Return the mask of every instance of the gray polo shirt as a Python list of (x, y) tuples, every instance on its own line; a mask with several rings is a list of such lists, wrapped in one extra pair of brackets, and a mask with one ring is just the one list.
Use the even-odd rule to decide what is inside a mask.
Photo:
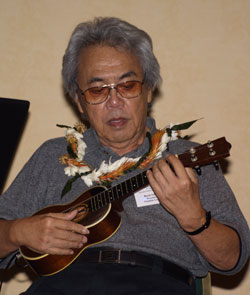
[[(123, 203), (124, 210), (121, 215), (122, 221), (119, 230), (110, 238), (99, 245), (127, 250), (136, 250), (158, 255), (188, 269), (196, 276), (204, 276), (208, 271), (219, 272), (226, 274), (234, 274), (242, 268), (249, 255), (250, 236), (248, 225), (239, 208), (236, 200), (221, 171), (216, 171), (212, 164), (201, 168), (202, 174), (198, 176), (201, 202), (203, 207), (212, 214), (212, 218), (235, 229), (241, 238), (241, 256), (237, 265), (232, 271), (222, 272), (212, 267), (197, 250), (195, 246), (189, 238), (183, 231), (174, 217), (170, 214), (159, 204), (137, 207), (134, 195), (127, 198)], [(45, 142), (34, 154), (24, 167), (8, 190), (0, 198), (0, 218), (9, 219), (21, 218), (25, 216), (30, 216), (40, 209), (53, 204), (67, 203), (75, 199), (88, 188), (81, 179), (76, 180), (71, 190), (61, 199), (61, 192), (68, 178), (65, 174), (63, 165), (59, 161), (60, 156), (67, 153), (66, 148), (67, 143), (64, 138), (57, 138)], [(84, 140), (87, 145), (85, 157), (85, 161), (94, 168), (98, 168), (103, 160), (114, 162), (121, 157), (107, 147), (102, 146), (94, 130), (91, 128), (84, 132)], [(181, 139), (169, 143), (167, 152), (176, 153), (181, 153), (192, 147), (194, 143)], [(127, 154), (126, 157), (137, 157), (143, 155), (150, 146), (146, 137), (143, 144), (136, 150)], [(137, 170), (127, 174), (118, 180), (113, 182), (113, 186), (141, 172)], [(147, 123), (152, 135), (156, 130), (154, 120), (148, 117)], [(1, 268), (5, 266), (12, 255), (1, 261)]]

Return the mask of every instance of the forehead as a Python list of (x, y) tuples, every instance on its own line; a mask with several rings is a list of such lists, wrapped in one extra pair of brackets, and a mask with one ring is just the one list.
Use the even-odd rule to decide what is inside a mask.
[(126, 75), (133, 78), (139, 79), (143, 79), (143, 71), (139, 61), (138, 57), (123, 49), (120, 49), (108, 46), (103, 46), (100, 45), (96, 46), (90, 46), (82, 50), (82, 51), (79, 57), (78, 76), (78, 82), (88, 84), (99, 80), (109, 82), (114, 82), (120, 79), (126, 78)]

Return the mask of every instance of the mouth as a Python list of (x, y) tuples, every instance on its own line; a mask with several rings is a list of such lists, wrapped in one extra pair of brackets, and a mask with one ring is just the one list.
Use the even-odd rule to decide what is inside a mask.
[(112, 127), (122, 127), (127, 123), (128, 119), (120, 117), (118, 118), (114, 118), (110, 119), (107, 123)]

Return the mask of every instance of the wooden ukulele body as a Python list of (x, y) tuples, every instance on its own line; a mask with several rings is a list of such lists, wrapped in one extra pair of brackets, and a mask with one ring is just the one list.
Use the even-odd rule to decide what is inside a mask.
[(111, 237), (118, 229), (121, 222), (121, 218), (119, 213), (122, 209), (121, 203), (109, 204), (96, 211), (92, 212), (89, 207), (89, 201), (93, 195), (95, 195), (107, 189), (101, 186), (97, 186), (88, 190), (72, 202), (65, 205), (57, 205), (45, 208), (37, 212), (35, 215), (49, 213), (58, 213), (70, 211), (77, 209), (78, 213), (73, 221), (80, 223), (89, 229), (88, 241), (81, 249), (73, 249), (74, 253), (73, 255), (58, 255), (40, 254), (24, 246), (20, 246), (20, 253), (38, 275), (46, 276), (54, 274), (62, 270), (68, 266), (88, 247), (102, 242)]

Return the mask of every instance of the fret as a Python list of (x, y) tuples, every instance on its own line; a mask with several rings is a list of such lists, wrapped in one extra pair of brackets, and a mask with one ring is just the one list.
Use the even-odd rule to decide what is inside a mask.
[(132, 193), (133, 189), (131, 181), (131, 179), (128, 179), (126, 182), (127, 190), (128, 194)]
[(96, 196), (94, 196), (92, 197), (93, 211), (96, 211), (97, 209), (97, 207)]
[(142, 175), (143, 183), (144, 184), (149, 184), (149, 183), (148, 179), (146, 175), (146, 171), (145, 171), (140, 175)]
[(105, 207), (107, 205), (107, 201), (105, 195), (105, 191), (102, 191), (101, 194), (102, 202)]
[(105, 190), (104, 192), (105, 204), (109, 204), (110, 202), (110, 200), (108, 190)]
[(127, 180), (127, 185), (129, 194), (131, 194), (133, 191), (133, 184), (131, 178)]
[(121, 183), (121, 187), (123, 195), (127, 195), (128, 193), (127, 186), (126, 185), (126, 181)]
[(96, 204), (97, 210), (101, 208), (101, 202), (99, 196), (99, 195), (98, 193), (95, 197), (97, 201)]
[(109, 203), (110, 201), (110, 203), (114, 201), (114, 197), (112, 189), (108, 189)]
[(134, 192), (138, 187), (138, 185), (135, 177), (133, 177), (130, 179), (132, 186), (132, 191)]
[(112, 189), (114, 200), (117, 200), (118, 199), (117, 186), (113, 187)]
[(112, 199), (113, 201), (116, 200), (116, 194), (114, 190), (115, 189), (111, 189), (112, 195)]
[(137, 174), (139, 175), (136, 175), (137, 182), (138, 184), (138, 188), (142, 187), (144, 184), (144, 180), (142, 174)]
[(116, 188), (117, 192), (117, 199), (121, 198), (123, 195), (121, 184), (119, 184), (116, 186), (117, 190)]
[(135, 175), (136, 187), (139, 188), (140, 188), (138, 181), (138, 177), (136, 176)]
[(92, 212), (94, 211), (93, 198), (90, 198), (89, 205), (91, 213)]
[(98, 194), (99, 198), (98, 196), (100, 206), (103, 207), (105, 206), (105, 204), (103, 196), (103, 192), (102, 192)]

